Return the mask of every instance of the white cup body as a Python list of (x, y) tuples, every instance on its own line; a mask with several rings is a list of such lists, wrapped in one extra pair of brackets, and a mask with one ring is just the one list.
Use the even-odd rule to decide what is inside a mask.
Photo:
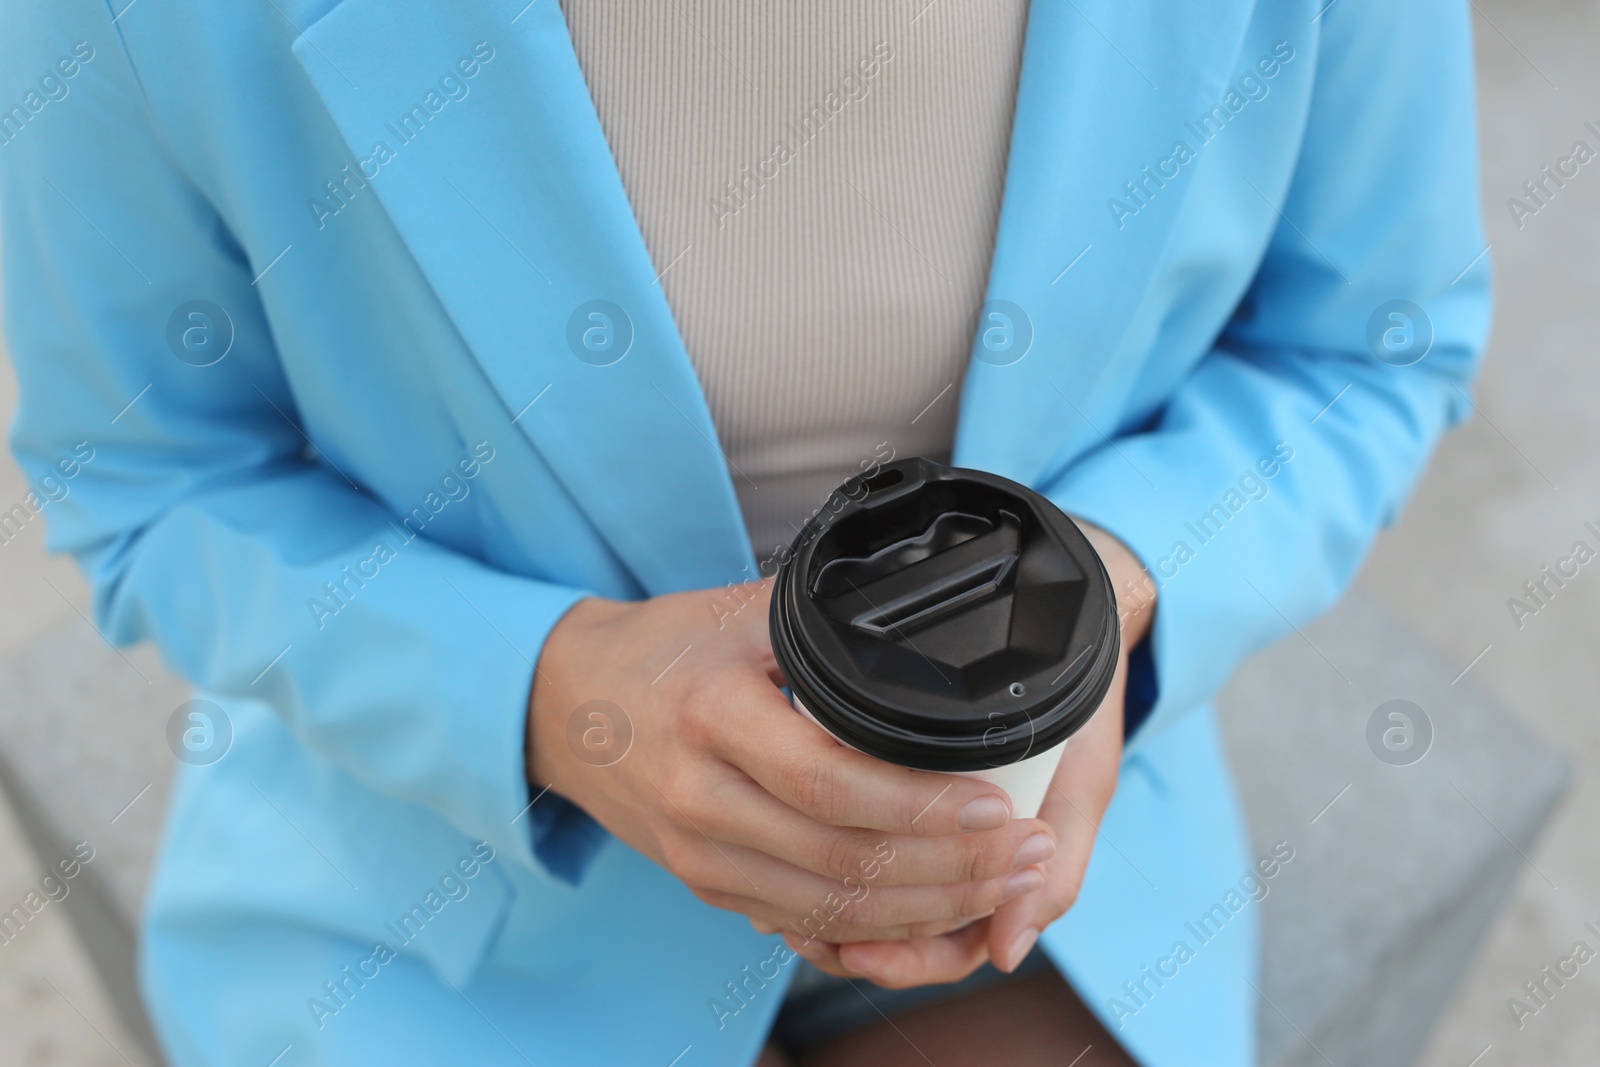
[[(1011, 800), (1013, 818), (1037, 818), (1069, 739), (1049, 749), (1035, 753), (1020, 761), (982, 770), (939, 772), (981, 780), (1000, 787)], [(837, 742), (853, 748), (822, 726), (797, 697), (790, 696), (792, 705)]]

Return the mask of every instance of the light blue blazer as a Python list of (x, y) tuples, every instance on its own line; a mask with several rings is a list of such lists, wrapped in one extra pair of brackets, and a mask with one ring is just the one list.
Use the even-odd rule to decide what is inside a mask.
[[(7, 328), (22, 392), (12, 440), (55, 548), (76, 554), (92, 582), (96, 622), (118, 644), (148, 639), (226, 715), (180, 723), (220, 760), (181, 767), (146, 911), (141, 977), (154, 1021), (175, 1065), (518, 1063), (736, 1065), (752, 1061), (795, 967), (778, 941), (709, 906), (558, 796), (532, 797), (523, 775), (524, 700), (543, 638), (565, 609), (586, 592), (626, 599), (751, 579), (755, 564), (704, 399), (623, 192), (555, 0), (113, 0), (4, 1), (0, 89)], [(1296, 872), (1249, 849), (1208, 699), (1242, 658), (1328, 607), (1406, 495), (1441, 431), (1461, 417), (1488, 316), (1466, 5), (1450, 0), (1171, 4), (1034, 0), (1029, 21), (986, 325), (965, 380), (955, 461), (1021, 480), (1129, 543), (1162, 583), (1155, 635), (1135, 658), (1136, 731), (1078, 903), (1041, 941), (1093, 1009), (1143, 1063), (1245, 1065), (1254, 1058), (1257, 883)], [(607, 301), (629, 344), (615, 361), (581, 343), (589, 301)], [(917, 29), (898, 6), (881, 36), (913, 48)]]

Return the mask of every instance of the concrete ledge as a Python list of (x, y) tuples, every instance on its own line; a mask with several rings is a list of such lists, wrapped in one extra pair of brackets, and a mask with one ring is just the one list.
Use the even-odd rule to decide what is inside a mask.
[[(1567, 786), (1566, 762), (1466, 679), (1451, 685), (1460, 666), (1443, 662), (1359, 589), (1326, 618), (1247, 664), (1220, 699), (1225, 730), (1258, 854), (1285, 839), (1297, 848), (1296, 860), (1263, 903), (1262, 1063), (1274, 1067), (1335, 1063), (1343, 1067), (1400, 1067), (1414, 1062), (1517, 877), (1540, 877), (1524, 857)], [(67, 854), (78, 839), (93, 843), (97, 857), (79, 876), (65, 904), (131, 1033), (160, 1061), (134, 985), (135, 919), (155, 850), (173, 758), (165, 743), (166, 720), (188, 694), (148, 648), (120, 655), (76, 618), (0, 663), (0, 780), (44, 863)], [(1366, 744), (1367, 719), (1378, 705), (1395, 698), (1414, 701), (1431, 717), (1435, 736), (1428, 755), (1410, 767), (1383, 764)]]
[[(1264, 903), (1261, 1039), (1262, 1063), (1275, 1067), (1326, 1064), (1398, 1067), (1415, 1063), (1517, 877), (1542, 877), (1525, 857), (1568, 785), (1567, 762), (1473, 683), (1458, 664), (1445, 662), (1359, 588), (1326, 617), (1246, 664), (1220, 697), (1224, 728), (1258, 854), (1280, 838), (1298, 849), (1290, 877)], [(1387, 765), (1368, 747), (1367, 721), (1378, 706), (1396, 698), (1415, 702), (1431, 720), (1435, 737), (1425, 757), (1408, 766)]]
[(0, 783), (43, 865), (71, 854), (74, 842), (87, 841), (96, 852), (72, 883), (64, 904), (124, 1025), (153, 1065), (162, 1062), (136, 987), (136, 919), (155, 853), (174, 759), (164, 740), (167, 716), (187, 698), (188, 687), (165, 670), (153, 649), (146, 647), (122, 654), (106, 645), (85, 621), (75, 617), (29, 643), (0, 664)]

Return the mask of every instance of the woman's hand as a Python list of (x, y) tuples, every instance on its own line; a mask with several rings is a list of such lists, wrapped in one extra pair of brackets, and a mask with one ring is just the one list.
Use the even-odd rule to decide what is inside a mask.
[(1067, 911), (1075, 901), (1102, 817), (1114, 791), (1122, 752), (1124, 700), (1128, 654), (1148, 633), (1155, 607), (1154, 585), (1130, 550), (1104, 531), (1082, 523), (1078, 524), (1103, 558), (1117, 593), (1123, 637), (1119, 662), (1106, 697), (1094, 716), (1069, 742), (1039, 814), (1054, 829), (1060, 844), (1055, 857), (1044, 863), (1045, 883), (1042, 890), (1002, 904), (992, 917), (942, 936), (837, 945), (785, 936), (790, 947), (829, 973), (866, 978), (888, 988), (959, 981), (989, 959), (1002, 971), (1012, 971), (1030, 950), (1042, 929)]
[[(530, 700), (527, 758), (530, 780), (571, 799), (619, 838), (671, 871), (707, 904), (742, 913), (762, 932), (840, 942), (933, 937), (986, 914), (1046, 883), (1040, 863), (1055, 853), (1055, 834), (1043, 820), (1010, 818), (1009, 798), (998, 788), (976, 780), (902, 768), (847, 749), (792, 708), (777, 686), (782, 682), (767, 637), (770, 582), (656, 597), (636, 604), (589, 598), (576, 604), (551, 632), (541, 654)], [(616, 750), (586, 743), (609, 739)]]

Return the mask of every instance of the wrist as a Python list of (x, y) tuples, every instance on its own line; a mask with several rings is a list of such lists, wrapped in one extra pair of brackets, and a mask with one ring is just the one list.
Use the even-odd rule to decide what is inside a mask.
[(1106, 530), (1082, 520), (1074, 519), (1101, 559), (1108, 572), (1115, 596), (1123, 643), (1123, 655), (1127, 654), (1147, 636), (1153, 624), (1158, 595), (1156, 584), (1139, 559), (1127, 545)]
[(566, 720), (586, 698), (584, 684), (597, 673), (591, 662), (598, 644), (596, 634), (627, 607), (626, 603), (593, 596), (576, 601), (550, 630), (541, 649), (529, 694), (525, 743), (525, 768), (529, 782), (536, 788), (550, 787), (563, 793), (557, 782), (561, 775), (562, 757), (568, 754), (565, 740)]

